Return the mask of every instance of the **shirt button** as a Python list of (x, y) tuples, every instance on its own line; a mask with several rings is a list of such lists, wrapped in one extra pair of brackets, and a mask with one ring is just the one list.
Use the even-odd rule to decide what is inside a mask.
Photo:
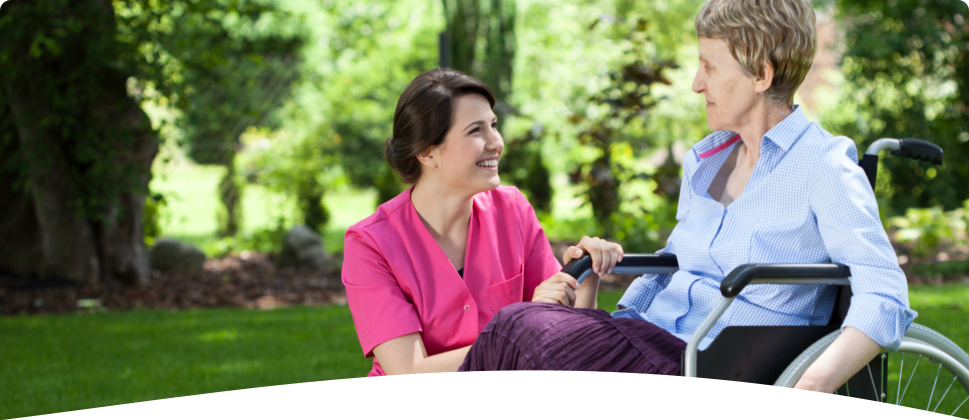
[(464, 308), (465, 311), (468, 311), (470, 309), (470, 305), (465, 305)]

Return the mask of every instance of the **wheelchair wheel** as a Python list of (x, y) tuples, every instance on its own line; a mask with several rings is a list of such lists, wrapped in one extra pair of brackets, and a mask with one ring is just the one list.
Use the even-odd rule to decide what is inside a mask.
[[(906, 333), (898, 350), (881, 354), (881, 370), (887, 374), (881, 384), (876, 385), (878, 375), (872, 375), (871, 364), (866, 368), (871, 381), (871, 387), (877, 389), (878, 399), (883, 402), (969, 418), (969, 355), (950, 340), (939, 333), (921, 325), (913, 324)], [(807, 369), (841, 332), (837, 330), (820, 339), (798, 356), (775, 382), (774, 386), (793, 387)], [(864, 377), (865, 368), (859, 373)], [(845, 392), (851, 396), (849, 387)]]

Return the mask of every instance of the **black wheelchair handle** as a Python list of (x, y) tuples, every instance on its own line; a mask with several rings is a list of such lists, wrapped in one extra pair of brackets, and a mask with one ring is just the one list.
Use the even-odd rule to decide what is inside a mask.
[(925, 161), (929, 162), (935, 165), (941, 165), (943, 162), (943, 150), (938, 146), (928, 141), (915, 138), (900, 138), (899, 141), (899, 150), (891, 152), (893, 155), (897, 155)]
[[(678, 265), (676, 256), (671, 254), (625, 254), (620, 262), (617, 263), (616, 268), (625, 267), (669, 267), (676, 269)], [(592, 260), (589, 255), (585, 255), (578, 259), (573, 259), (563, 267), (562, 272), (568, 274), (574, 278), (579, 279), (586, 272), (592, 270)]]
[(845, 278), (851, 276), (849, 267), (839, 264), (745, 264), (737, 267), (728, 274), (721, 284), (721, 294), (727, 298), (736, 297), (748, 285), (755, 279), (766, 279), (765, 283), (772, 283), (769, 278), (784, 279), (791, 279), (777, 282), (784, 283), (797, 284), (799, 280)]

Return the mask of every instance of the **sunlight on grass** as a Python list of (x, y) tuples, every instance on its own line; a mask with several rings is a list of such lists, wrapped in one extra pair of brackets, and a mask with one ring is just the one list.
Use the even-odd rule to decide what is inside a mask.
[[(219, 240), (216, 234), (219, 207), (218, 184), (225, 171), (223, 167), (215, 165), (195, 165), (187, 163), (163, 167), (155, 172), (151, 185), (151, 191), (163, 194), (167, 202), (167, 207), (162, 215), (161, 226), (162, 235), (194, 245), (213, 257)], [(332, 216), (323, 237), (325, 246), (330, 253), (342, 251), (343, 239), (346, 229), (374, 212), (376, 208), (376, 192), (372, 190), (355, 190), (347, 187), (327, 193), (323, 203)], [(293, 226), (298, 213), (294, 200), (286, 195), (272, 191), (258, 184), (246, 184), (243, 194), (242, 209), (243, 231), (250, 232), (274, 227), (280, 219), (284, 219), (284, 226)]]

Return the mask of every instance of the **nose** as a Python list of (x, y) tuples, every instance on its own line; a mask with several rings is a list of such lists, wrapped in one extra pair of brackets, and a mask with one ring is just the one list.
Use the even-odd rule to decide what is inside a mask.
[(705, 78), (701, 75), (702, 69), (698, 69), (694, 79), (692, 86), (692, 90), (696, 93), (702, 93), (706, 88)]
[(496, 127), (490, 131), (487, 137), (486, 148), (487, 150), (496, 152), (500, 154), (503, 150), (503, 139), (500, 133)]

